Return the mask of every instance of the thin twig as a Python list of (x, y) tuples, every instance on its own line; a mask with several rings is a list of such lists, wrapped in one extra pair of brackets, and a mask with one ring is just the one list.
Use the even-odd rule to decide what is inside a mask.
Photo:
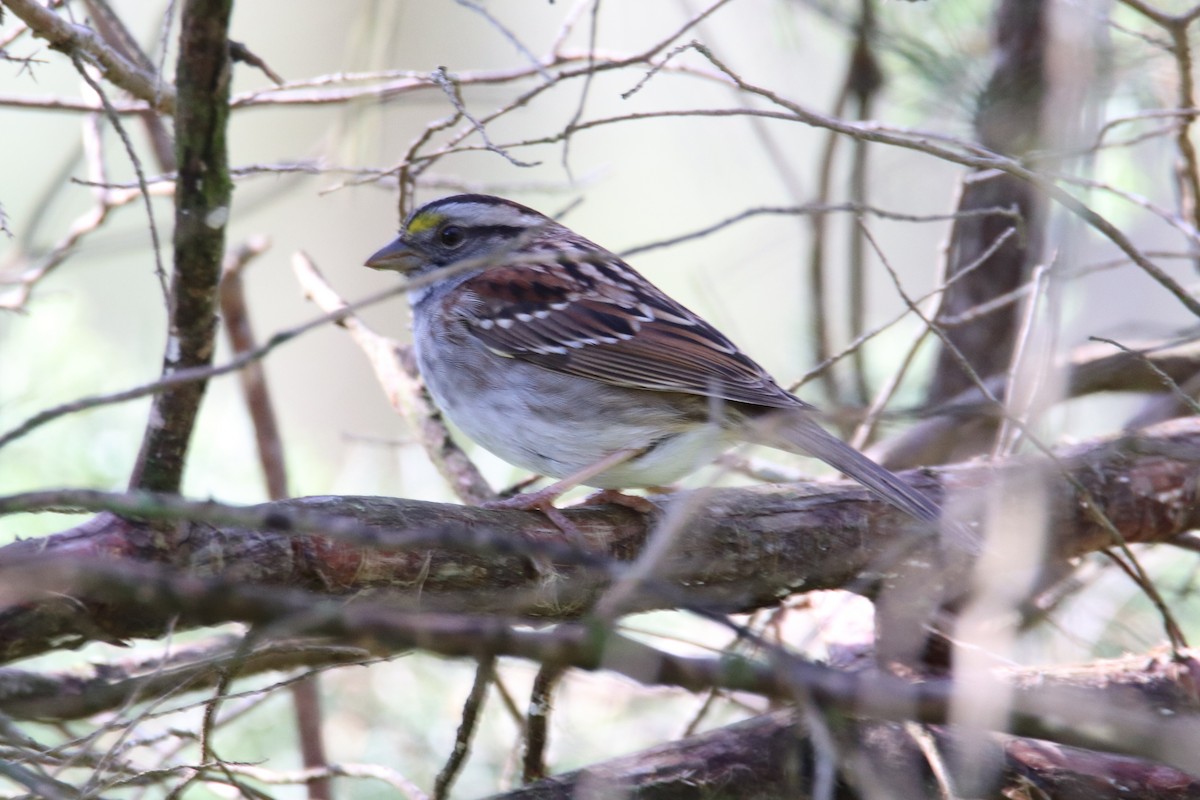
[(506, 26), (492, 13), (484, 6), (472, 0), (454, 0), (457, 4), (480, 15), (506, 39), (513, 45), (522, 56), (537, 70), (544, 80), (551, 81), (552, 77), (539, 60), (510, 28)]
[(495, 659), (488, 657), (480, 660), (477, 666), (474, 681), (463, 708), (460, 725), (457, 730), (453, 750), (435, 780), (433, 796), (434, 800), (444, 800), (448, 795), (469, 752), (470, 743), (476, 728), (483, 705), (486, 699), (488, 689), (493, 682), (495, 673)]
[(487, 150), (501, 156), (514, 166), (521, 167), (536, 167), (540, 162), (528, 162), (522, 161), (513, 156), (504, 148), (496, 146), (489, 137), (484, 123), (467, 111), (457, 82), (451, 78), (445, 67), (438, 67), (432, 74), (433, 80), (444, 92), (456, 111), (468, 120), (483, 141)]
[(572, 133), (576, 124), (582, 119), (588, 96), (596, 73), (594, 69), (598, 31), (599, 12), (602, 0), (591, 0), (591, 8), (587, 50), (588, 58), (588, 67), (574, 112), (571, 118), (564, 127), (564, 133), (562, 144), (561, 164), (568, 177), (573, 178), (570, 166), (570, 147), (572, 140)]
[(496, 494), (471, 460), (452, 439), (440, 413), (436, 409), (417, 373), (415, 365), (407, 348), (373, 331), (352, 313), (357, 304), (349, 305), (334, 292), (315, 265), (304, 253), (293, 257), (293, 269), (306, 294), (317, 306), (331, 315), (340, 313), (338, 320), (348, 331), (367, 356), (393, 407), (403, 415), (420, 438), (427, 454), (459, 498), (464, 502), (476, 505), (495, 498)]
[(544, 662), (535, 677), (531, 693), (526, 720), (522, 777), (524, 783), (529, 783), (544, 778), (547, 773), (545, 760), (548, 741), (548, 723), (553, 704), (552, 700), (554, 691), (566, 673), (566, 667), (553, 662)]
[(262, 358), (276, 348), (307, 332), (350, 315), (356, 310), (385, 300), (403, 292), (413, 284), (408, 282), (315, 318), (293, 328), (275, 333), (266, 342), (254, 349), (231, 359), (224, 364), (207, 367), (196, 367), (175, 371), (162, 378), (136, 387), (107, 394), (86, 397), (38, 412), (0, 436), (0, 448), (26, 435), (42, 425), (66, 415), (102, 406), (123, 402), (158, 393), (174, 387), (197, 381), (206, 380), (242, 369), (247, 364)]
[[(1187, 645), (1181, 629), (1166, 603), (1114, 522), (1103, 512), (1100, 504), (1083, 485), (1069, 473), (1047, 444), (1022, 420), (1006, 413), (1005, 417), (1042, 455), (1046, 457), (1077, 492), (1080, 503), (1094, 521), (1104, 529), (1130, 564), (1128, 573), (1156, 608), (1162, 620), (1165, 631), (1175, 651)], [(897, 280), (896, 289), (906, 304), (939, 338), (947, 350), (990, 403), (1001, 404), (983, 379), (937, 323), (925, 317)], [(869, 229), (866, 234), (882, 258), (883, 252), (870, 236)]]
[(113, 126), (122, 142), (136, 176), (139, 190), (146, 206), (147, 220), (155, 262), (155, 273), (159, 280), (164, 302), (168, 302), (169, 293), (166, 272), (162, 262), (161, 245), (157, 224), (154, 216), (150, 192), (143, 169), (129, 136), (99, 83), (92, 77), (76, 55), (72, 55), (72, 61), (78, 73), (100, 99), (107, 117)]
[(140, 68), (105, 43), (96, 32), (85, 26), (69, 23), (60, 16), (34, 0), (5, 0), (5, 6), (26, 23), (35, 35), (48, 41), (52, 48), (97, 64), (110, 82), (165, 113), (173, 113), (176, 98), (174, 89), (161, 83), (158, 76)]
[(1088, 340), (1109, 344), (1121, 351), (1136, 357), (1149, 369), (1162, 380), (1163, 386), (1178, 398), (1185, 408), (1190, 409), (1192, 413), (1200, 415), (1200, 404), (1197, 400), (1182, 389), (1177, 382), (1168, 375), (1157, 365), (1142, 352), (1134, 350), (1114, 340), (1104, 337), (1090, 336)]
[[(243, 398), (250, 416), (255, 434), (256, 447), (269, 498), (275, 501), (290, 496), (285, 458), (277, 420), (266, 379), (265, 371), (259, 361), (251, 361), (239, 372)], [(235, 357), (252, 352), (258, 347), (251, 324), (241, 273), (251, 261), (265, 253), (271, 245), (267, 237), (253, 237), (229, 253), (225, 258), (219, 296), (223, 324), (232, 346)], [(319, 765), (305, 764), (310, 767)]]

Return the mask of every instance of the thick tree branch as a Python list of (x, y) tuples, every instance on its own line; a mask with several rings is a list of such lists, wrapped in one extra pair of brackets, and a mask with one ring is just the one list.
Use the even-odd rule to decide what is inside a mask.
[[(1045, 4), (1040, 0), (1004, 0), (997, 4), (995, 31), (996, 63), (976, 116), (975, 126), (979, 141), (995, 152), (1019, 158), (1041, 145), (1043, 139), (1041, 106), (1047, 90), (1044, 62), (1048, 39)], [(1032, 263), (1041, 256), (1042, 234), (1040, 199), (1032, 185), (1012, 175), (977, 169), (965, 178), (957, 210), (962, 211), (999, 207), (1013, 209), (1020, 215), (1020, 236), (1009, 241), (989, 257), (985, 266), (947, 288), (938, 316), (956, 315), (1018, 288), (1026, 279)], [(951, 343), (980, 375), (999, 374), (1007, 367), (1015, 345), (1020, 309), (1014, 305), (946, 331)], [(948, 252), (947, 277), (976, 261), (1013, 222), (999, 216), (965, 216), (954, 221)], [(933, 403), (943, 401), (970, 387), (971, 381), (947, 346), (941, 345), (927, 396)]]
[[(813, 764), (819, 756), (804, 725), (795, 721), (795, 711), (787, 710), (755, 717), (737, 724), (560, 775), (494, 797), (490, 800), (571, 800), (584, 794), (630, 798), (670, 797), (674, 800), (708, 800), (714, 797), (735, 796), (741, 800), (806, 800), (813, 797)], [(1031, 781), (1050, 797), (1086, 797), (1090, 800), (1124, 800), (1131, 797), (1183, 800), (1200, 793), (1200, 779), (1154, 762), (1104, 754), (1023, 738), (991, 737), (983, 742), (987, 755), (1002, 767), (994, 797), (1023, 797)], [(841, 738), (843, 766), (837, 785), (837, 798), (910, 797), (939, 797), (937, 784), (910, 728), (896, 723), (852, 723)], [(926, 729), (955, 776), (963, 764), (954, 757), (955, 736), (945, 728)]]
[[(163, 374), (211, 365), (215, 347), (217, 288), (220, 279), (232, 190), (226, 146), (226, 125), (229, 114), (230, 59), (227, 34), (232, 0), (188, 0), (183, 8), (177, 76), (179, 102), (176, 117), (176, 143), (178, 168), (171, 308)], [(181, 482), (187, 449), (206, 383), (182, 384), (155, 397), (141, 450), (130, 484), (136, 488), (177, 493)]]
[[(170, 547), (143, 524), (104, 513), (73, 531), (0, 548), (0, 570), (16, 577), (31, 557), (154, 563), (191, 576), (286, 586), (335, 595), (390, 588), (400, 602), (427, 610), (522, 614), (560, 620), (578, 617), (610, 584), (613, 574), (638, 550), (655, 520), (615, 507), (567, 509), (567, 515), (591, 542), (593, 553), (576, 552), (542, 515), (382, 498), (307, 498), (240, 509), (157, 496), (59, 492), (0, 499), (0, 513), (73, 504), (91, 510), (109, 509), (140, 519), (176, 519), (179, 535)], [(629, 610), (683, 606), (730, 611), (768, 606), (797, 591), (849, 586), (867, 592), (922, 533), (911, 520), (868, 497), (862, 489), (840, 485), (800, 488), (782, 486), (708, 491), (699, 496), (682, 493), (658, 502), (694, 503), (693, 522), (686, 528), (686, 548), (670, 553), (648, 586), (630, 601)], [(1200, 522), (1200, 420), (1191, 418), (1163, 424), (1141, 434), (1088, 443), (1058, 454), (1067, 475), (1050, 473), (1052, 558), (1068, 558), (1114, 545), (1109, 534), (1080, 502), (1072, 481), (1084, 487), (1129, 543), (1167, 542)], [(40, 601), (0, 594), (0, 659), (9, 660), (89, 640), (161, 635), (171, 616), (165, 607), (130, 598), (128, 605), (76, 592), (69, 600), (55, 595)], [(949, 490), (952, 513), (971, 520), (996, 469), (1028, 470), (1028, 462), (1020, 458), (1004, 467), (966, 465), (940, 475), (910, 475), (910, 479), (937, 497)], [(533, 563), (558, 562), (559, 576), (549, 582)], [(964, 561), (962, 550), (952, 547), (949, 552)]]
[[(1200, 371), (1200, 339), (1168, 344), (1131, 345), (1127, 350), (1117, 349), (1110, 343), (1094, 342), (1077, 347), (1056, 367), (1065, 374), (1063, 392), (1067, 399), (1108, 392), (1166, 393), (1172, 388), (1164, 383), (1164, 377), (1181, 386)], [(951, 460), (954, 449), (961, 448), (964, 440), (975, 442), (990, 440), (1001, 419), (1003, 410), (988, 398), (981, 387), (970, 387), (940, 406), (934, 415), (898, 435), (881, 441), (869, 450), (873, 458), (893, 470), (945, 463)], [(1002, 402), (1007, 394), (1007, 375), (997, 374), (985, 380), (985, 389)]]

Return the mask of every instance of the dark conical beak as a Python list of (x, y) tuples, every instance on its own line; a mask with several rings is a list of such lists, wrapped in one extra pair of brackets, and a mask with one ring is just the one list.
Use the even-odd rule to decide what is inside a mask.
[(402, 237), (399, 237), (376, 252), (366, 260), (365, 266), (376, 269), (391, 270), (406, 273), (416, 268), (421, 262), (421, 256), (413, 247), (403, 241)]

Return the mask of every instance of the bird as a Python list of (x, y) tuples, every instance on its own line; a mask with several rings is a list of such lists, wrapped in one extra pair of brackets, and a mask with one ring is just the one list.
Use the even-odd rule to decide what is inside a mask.
[(554, 499), (580, 483), (607, 491), (668, 486), (742, 441), (817, 458), (856, 481), (889, 504), (928, 524), (939, 520), (940, 506), (929, 496), (821, 427), (816, 408), (789, 392), (718, 329), (662, 291), (616, 255), (542, 213), (511, 200), (483, 194), (459, 194), (428, 202), (408, 216), (398, 237), (366, 259), (366, 267), (396, 271), (407, 279), (415, 362), (434, 402), (464, 435), (510, 464), (559, 481), (545, 489), (520, 495), (495, 505), (552, 512)]

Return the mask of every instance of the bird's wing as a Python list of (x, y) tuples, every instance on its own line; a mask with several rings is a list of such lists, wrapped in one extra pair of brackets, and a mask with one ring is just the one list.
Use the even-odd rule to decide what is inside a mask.
[(523, 360), (550, 369), (619, 386), (698, 395), (774, 408), (793, 408), (806, 405), (780, 387), (771, 376), (712, 326), (656, 288), (614, 255), (576, 252), (561, 255), (555, 263), (544, 259), (491, 268), (463, 282), (450, 309), (482, 344), (499, 355)]

